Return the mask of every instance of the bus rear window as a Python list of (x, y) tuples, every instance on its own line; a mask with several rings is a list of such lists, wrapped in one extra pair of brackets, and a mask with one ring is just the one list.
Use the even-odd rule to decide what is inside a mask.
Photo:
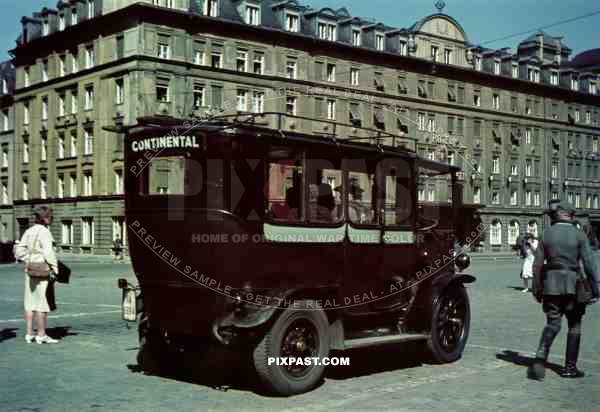
[(186, 160), (184, 156), (171, 156), (169, 157), (162, 157), (153, 159), (148, 166), (148, 195), (184, 195), (185, 184)]

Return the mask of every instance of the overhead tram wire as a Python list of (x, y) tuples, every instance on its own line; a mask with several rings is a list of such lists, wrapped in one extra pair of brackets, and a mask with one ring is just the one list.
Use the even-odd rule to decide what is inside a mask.
[(557, 26), (569, 23), (600, 14), (600, 9), (589, 13), (571, 18), (561, 20), (545, 25), (540, 26), (534, 29), (527, 30), (508, 35), (498, 38), (491, 40), (485, 41), (478, 44), (481, 45), (492, 43), (509, 39), (545, 29), (551, 28)]

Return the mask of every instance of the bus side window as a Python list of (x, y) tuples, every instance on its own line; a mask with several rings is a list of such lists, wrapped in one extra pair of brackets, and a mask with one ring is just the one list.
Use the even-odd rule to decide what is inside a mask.
[(342, 187), (342, 171), (338, 169), (319, 169), (315, 171), (316, 176), (315, 180), (309, 183), (309, 193), (308, 206), (309, 214), (308, 218), (309, 222), (318, 223), (336, 223), (342, 220), (343, 216)]
[(299, 166), (293, 161), (268, 162), (267, 167), (267, 176), (266, 185), (267, 189), (266, 210), (266, 216), (272, 219), (284, 221), (303, 221), (301, 202), (302, 192), (301, 184), (302, 180), (303, 168)]
[(376, 224), (376, 216), (375, 212), (376, 198), (374, 191), (375, 189), (374, 174), (370, 173), (349, 172), (348, 197), (348, 208), (349, 218), (352, 223), (359, 224)]
[(410, 218), (412, 207), (412, 196), (410, 190), (411, 180), (407, 178), (402, 178), (395, 176), (385, 176), (385, 201), (384, 205), (385, 211), (385, 225), (410, 225)]

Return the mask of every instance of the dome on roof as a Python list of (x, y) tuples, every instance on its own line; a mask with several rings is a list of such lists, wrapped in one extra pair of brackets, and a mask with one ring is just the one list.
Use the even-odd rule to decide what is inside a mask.
[(575, 56), (570, 62), (570, 66), (575, 67), (584, 68), (582, 67), (596, 66), (600, 66), (600, 47), (595, 49), (587, 50)]
[(443, 37), (451, 38), (468, 44), (468, 39), (466, 33), (460, 24), (455, 19), (448, 15), (441, 13), (436, 13), (425, 17), (418, 21), (408, 28), (408, 32), (423, 32)]

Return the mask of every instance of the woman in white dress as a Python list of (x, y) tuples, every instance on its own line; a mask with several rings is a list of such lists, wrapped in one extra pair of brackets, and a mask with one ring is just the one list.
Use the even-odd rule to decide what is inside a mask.
[(530, 291), (529, 284), (530, 279), (533, 279), (533, 265), (535, 258), (535, 251), (538, 245), (538, 241), (532, 234), (528, 234), (525, 240), (525, 245), (526, 255), (523, 261), (522, 272), (522, 277), (524, 285), (523, 293), (526, 293)]
[[(20, 242), (15, 248), (15, 258), (26, 263), (47, 263), (54, 274), (58, 274), (58, 262), (53, 247), (53, 238), (48, 226), (52, 223), (53, 217), (52, 209), (47, 206), (38, 206), (34, 212), (35, 224), (25, 231)], [(25, 272), (24, 311), (24, 315), (26, 323), (26, 332), (25, 339), (28, 344), (35, 340), (37, 344), (49, 343), (57, 343), (58, 341), (46, 335), (47, 315), (50, 310), (46, 295), (49, 280), (45, 279), (32, 278)], [(36, 317), (37, 335), (33, 336), (33, 322)]]

